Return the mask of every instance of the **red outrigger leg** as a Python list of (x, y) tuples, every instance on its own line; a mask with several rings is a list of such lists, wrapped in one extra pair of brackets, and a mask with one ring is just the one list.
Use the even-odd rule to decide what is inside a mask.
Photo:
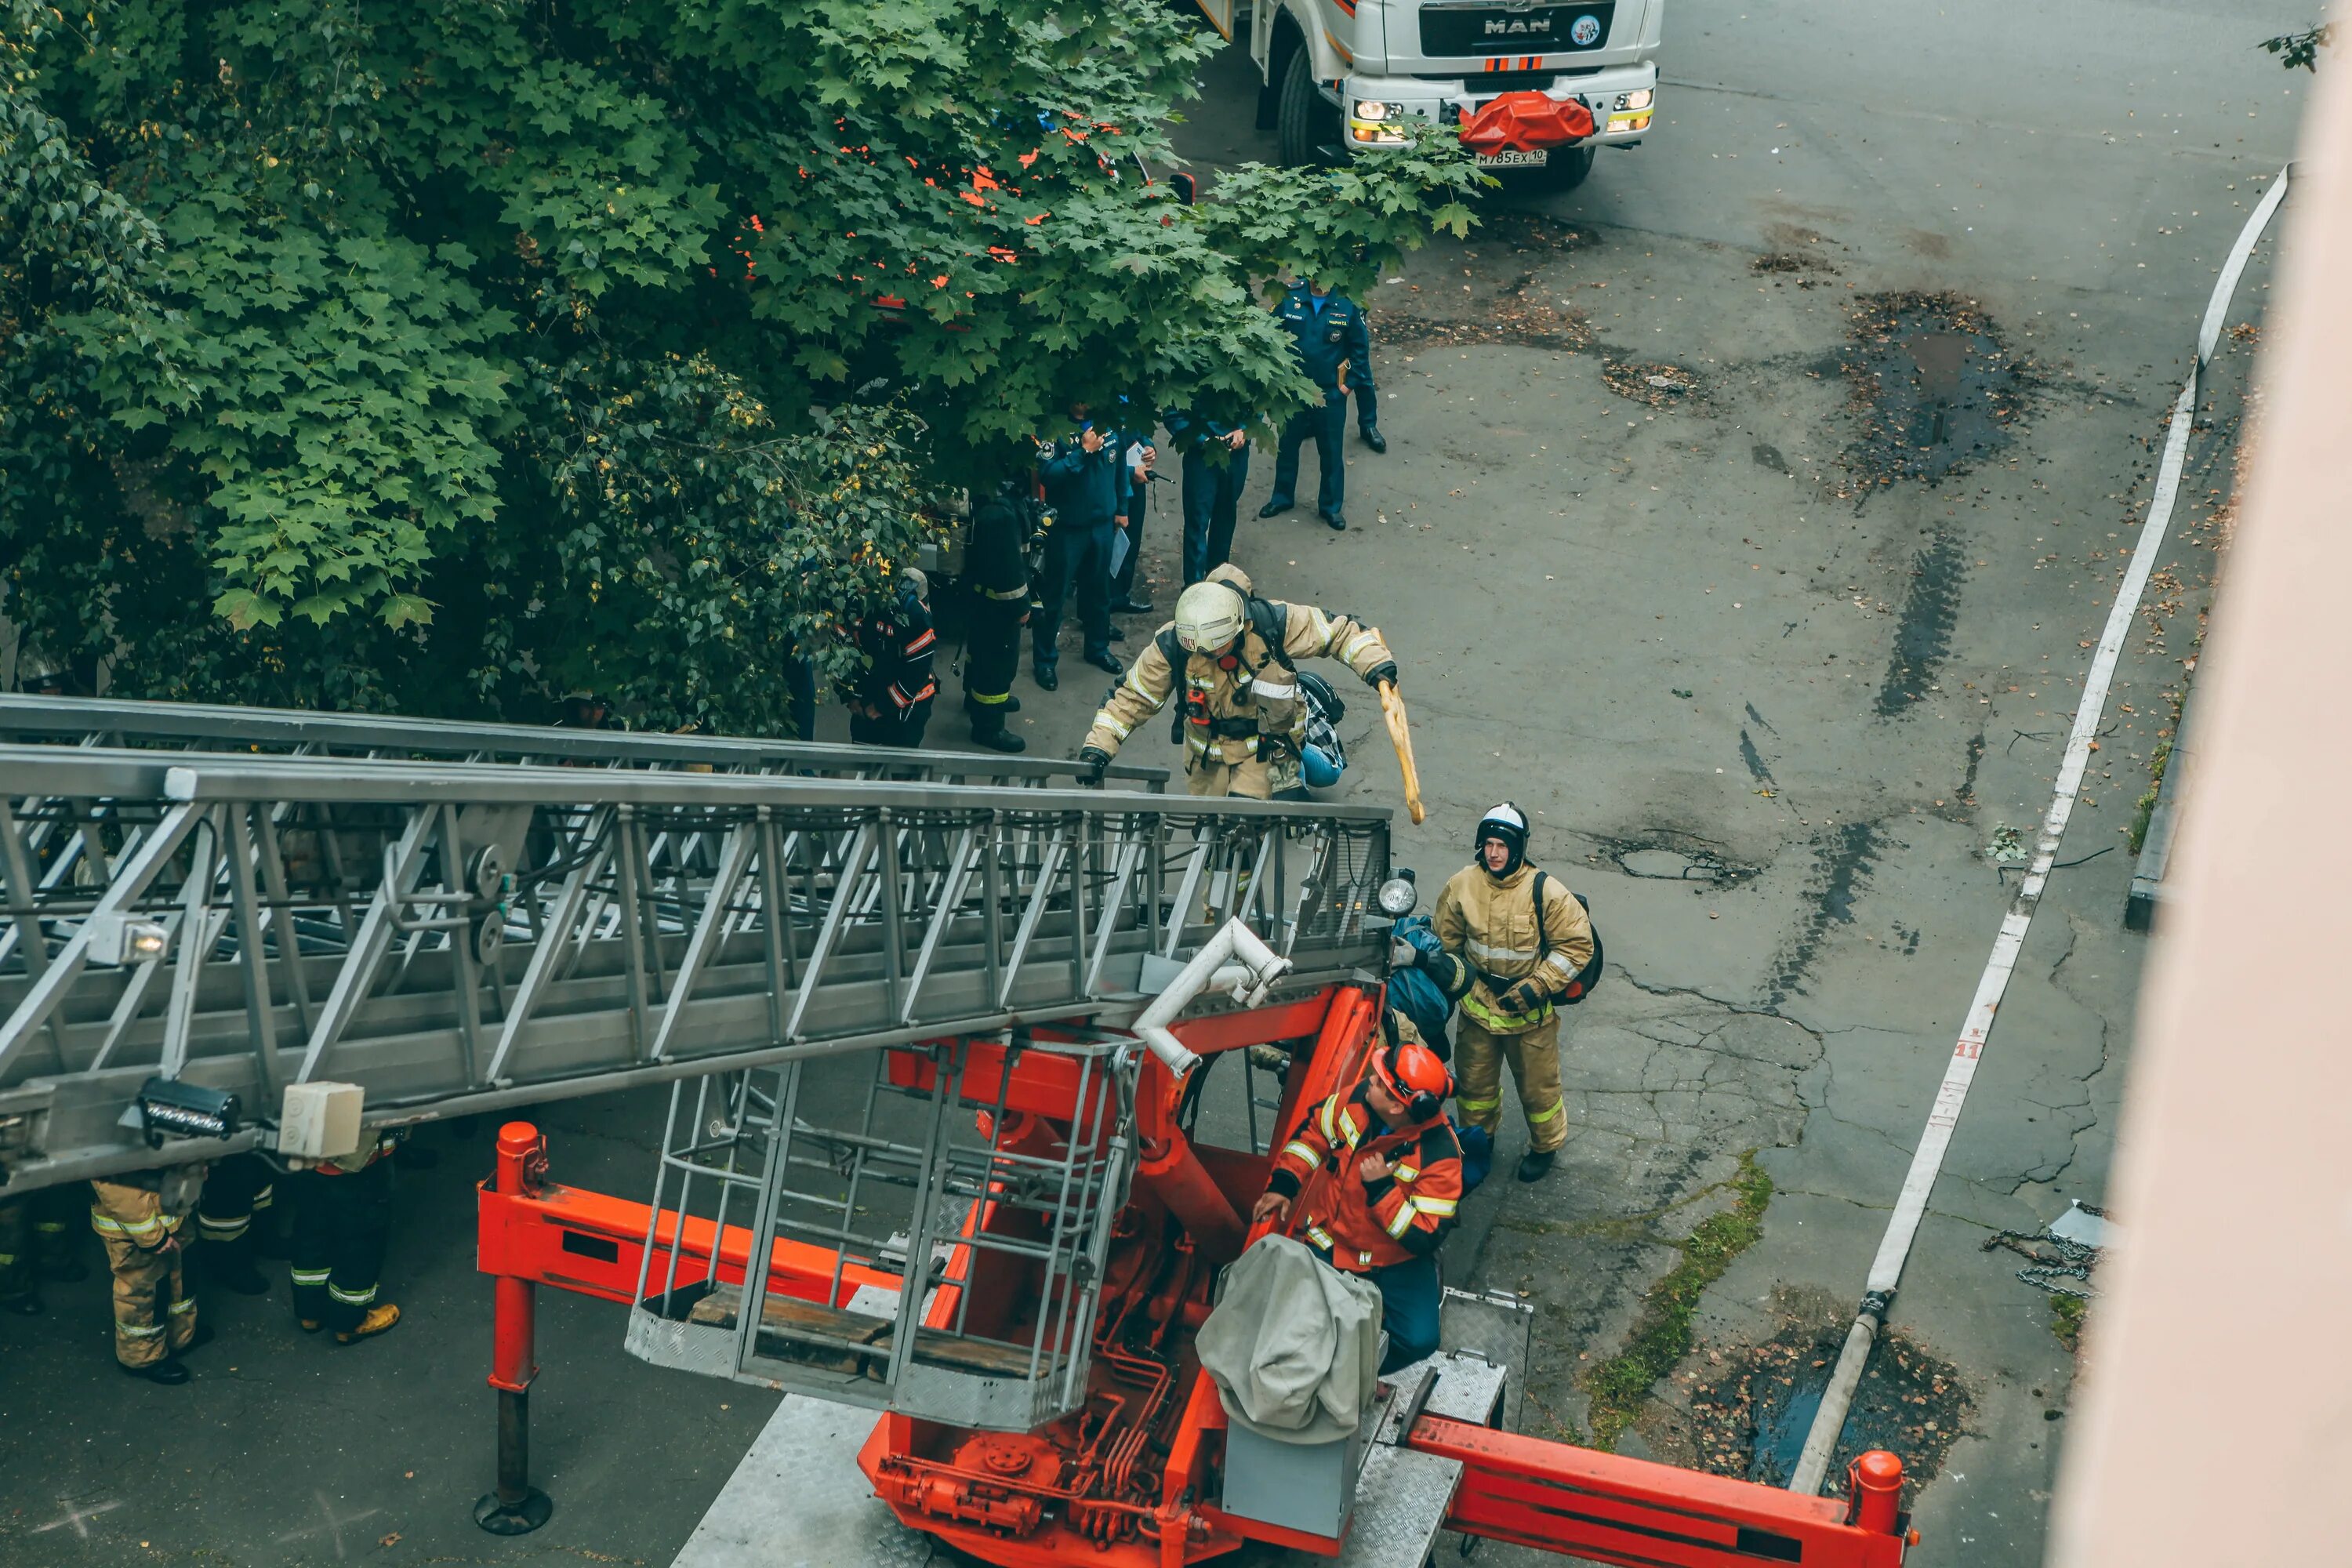
[(1464, 1477), (1445, 1524), (1465, 1533), (1602, 1563), (1681, 1568), (1753, 1568), (1761, 1563), (1801, 1563), (1807, 1568), (1898, 1568), (1907, 1542), (1898, 1506), (1903, 1470), (1896, 1456), (1880, 1450), (1862, 1455), (1850, 1472), (1847, 1499), (1809, 1498), (1777, 1489), (1423, 1415), (1409, 1432), (1407, 1447), (1461, 1462)]

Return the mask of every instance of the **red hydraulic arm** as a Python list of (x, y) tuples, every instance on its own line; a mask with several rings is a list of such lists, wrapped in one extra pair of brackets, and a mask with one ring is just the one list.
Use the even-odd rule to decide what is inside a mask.
[[(545, 1139), (531, 1124), (517, 1121), (501, 1128), (497, 1175), (478, 1189), (478, 1268), (504, 1280), (537, 1282), (620, 1303), (635, 1302), (650, 1229), (655, 1251), (667, 1260), (677, 1215), (666, 1208), (656, 1219), (649, 1205), (550, 1182), (546, 1178)], [(826, 1249), (779, 1238), (769, 1256), (769, 1289), (807, 1300), (822, 1300), (832, 1286), (835, 1255)], [(737, 1285), (742, 1282), (751, 1247), (749, 1229), (690, 1217), (686, 1222), (678, 1273), (688, 1278), (688, 1261), (705, 1266), (715, 1245), (719, 1251), (719, 1279)], [(897, 1277), (852, 1267), (845, 1271), (836, 1306), (865, 1284), (897, 1289)]]

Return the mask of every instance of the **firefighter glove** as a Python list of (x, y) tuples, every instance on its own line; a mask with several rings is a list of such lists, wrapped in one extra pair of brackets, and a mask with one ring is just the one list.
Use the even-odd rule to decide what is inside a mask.
[(1090, 745), (1080, 748), (1076, 760), (1081, 765), (1080, 783), (1089, 787), (1099, 786), (1111, 759), (1110, 753), (1101, 748)]
[(1384, 683), (1394, 686), (1399, 683), (1399, 668), (1393, 660), (1387, 660), (1378, 665), (1363, 676), (1367, 684), (1376, 689)]
[(1515, 984), (1498, 998), (1499, 1004), (1509, 1012), (1522, 1014), (1539, 1006), (1544, 999), (1544, 993), (1533, 979), (1526, 979)]

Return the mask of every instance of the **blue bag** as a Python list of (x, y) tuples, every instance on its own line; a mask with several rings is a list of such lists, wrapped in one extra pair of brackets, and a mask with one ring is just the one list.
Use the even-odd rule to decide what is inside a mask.
[(1492, 1139), (1486, 1129), (1454, 1123), (1454, 1130), (1462, 1151), (1463, 1187), (1465, 1195), (1482, 1184), (1491, 1170), (1493, 1155)]

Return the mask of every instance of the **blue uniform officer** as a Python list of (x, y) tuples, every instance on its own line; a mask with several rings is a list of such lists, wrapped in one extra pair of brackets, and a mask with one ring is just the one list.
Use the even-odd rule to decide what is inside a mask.
[(1319, 471), (1317, 510), (1323, 521), (1333, 529), (1345, 529), (1343, 443), (1346, 405), (1350, 390), (1357, 395), (1360, 430), (1376, 452), (1387, 446), (1377, 426), (1377, 392), (1370, 367), (1369, 335), (1361, 308), (1322, 283), (1292, 287), (1275, 314), (1297, 343), (1304, 371), (1323, 393), (1322, 402), (1295, 415), (1281, 432), (1272, 495), (1258, 515), (1265, 519), (1291, 510), (1295, 503), (1300, 447), (1311, 437), (1316, 443)]
[(1060, 443), (1045, 449), (1039, 473), (1057, 517), (1048, 531), (1044, 574), (1038, 584), (1040, 609), (1033, 623), (1033, 674), (1041, 689), (1057, 689), (1058, 640), (1065, 610), (1074, 587), (1084, 635), (1085, 661), (1115, 676), (1123, 672), (1121, 664), (1109, 651), (1110, 559), (1114, 537), (1126, 516), (1127, 493), (1118, 460), (1122, 443), (1118, 432), (1099, 426), (1078, 410), (1079, 428)]
[(1181, 458), (1183, 528), (1182, 574), (1185, 587), (1204, 579), (1210, 570), (1229, 561), (1240, 499), (1247, 481), (1250, 455), (1245, 426), (1186, 409), (1170, 409), (1163, 417)]

